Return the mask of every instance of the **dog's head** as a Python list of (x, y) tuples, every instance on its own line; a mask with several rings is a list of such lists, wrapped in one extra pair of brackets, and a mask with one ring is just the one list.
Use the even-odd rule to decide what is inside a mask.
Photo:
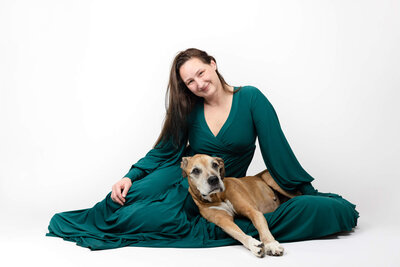
[(194, 186), (204, 199), (208, 199), (211, 194), (219, 192), (223, 192), (225, 188), (223, 181), (225, 174), (225, 170), (224, 163), (223, 159), (202, 154), (197, 154), (192, 157), (183, 157), (181, 163), (182, 172), (184, 177), (188, 177), (190, 186), (192, 187)]

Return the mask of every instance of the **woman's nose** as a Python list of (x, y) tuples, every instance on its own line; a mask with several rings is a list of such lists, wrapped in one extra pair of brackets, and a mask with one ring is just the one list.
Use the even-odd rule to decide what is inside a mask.
[(199, 81), (198, 79), (197, 84), (198, 89), (204, 89), (206, 83), (204, 81), (200, 80)]

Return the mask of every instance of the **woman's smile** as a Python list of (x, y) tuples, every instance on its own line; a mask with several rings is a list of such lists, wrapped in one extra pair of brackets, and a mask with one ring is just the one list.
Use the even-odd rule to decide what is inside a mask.
[(199, 90), (202, 92), (207, 92), (209, 88), (209, 85), (211, 84), (207, 83), (208, 84)]

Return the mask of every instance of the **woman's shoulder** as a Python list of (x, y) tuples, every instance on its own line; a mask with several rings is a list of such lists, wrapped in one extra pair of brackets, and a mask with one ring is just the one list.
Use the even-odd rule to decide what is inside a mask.
[(247, 85), (243, 86), (238, 86), (235, 88), (240, 88), (239, 92), (240, 90), (243, 94), (252, 95), (262, 93), (257, 87), (250, 85)]
[(261, 90), (254, 86), (248, 85), (243, 86), (237, 87), (241, 89), (237, 92), (240, 92), (241, 96), (241, 97), (249, 99), (251, 101), (253, 101), (255, 97), (256, 98), (260, 96), (264, 96), (265, 97)]

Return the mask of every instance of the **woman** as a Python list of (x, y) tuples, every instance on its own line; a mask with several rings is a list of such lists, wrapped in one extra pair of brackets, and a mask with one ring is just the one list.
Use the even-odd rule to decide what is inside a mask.
[[(212, 247), (238, 243), (218, 227), (202, 218), (188, 191), (188, 182), (181, 174), (180, 161), (182, 156), (189, 156), (200, 153), (224, 158), (227, 176), (240, 177), (244, 176), (255, 152), (255, 141), (257, 136), (264, 161), (271, 174), (278, 184), (286, 190), (300, 190), (303, 194), (284, 203), (275, 211), (265, 215), (272, 233), (278, 241), (292, 241), (316, 238), (343, 231), (349, 231), (356, 226), (358, 215), (354, 205), (335, 194), (320, 193), (311, 186), (312, 177), (301, 167), (284, 136), (274, 109), (265, 96), (256, 88), (251, 86), (237, 87), (229, 86), (217, 70), (216, 60), (203, 51), (191, 48), (179, 53), (174, 60), (171, 69), (168, 89), (169, 93), (169, 104), (163, 129), (154, 147), (144, 157), (134, 164), (124, 178), (117, 182), (105, 199), (89, 209), (59, 213), (53, 216), (50, 222), (48, 235), (61, 237), (93, 250), (130, 246), (173, 247)], [(246, 233), (255, 236), (257, 231), (249, 220), (242, 218), (234, 220)]]

